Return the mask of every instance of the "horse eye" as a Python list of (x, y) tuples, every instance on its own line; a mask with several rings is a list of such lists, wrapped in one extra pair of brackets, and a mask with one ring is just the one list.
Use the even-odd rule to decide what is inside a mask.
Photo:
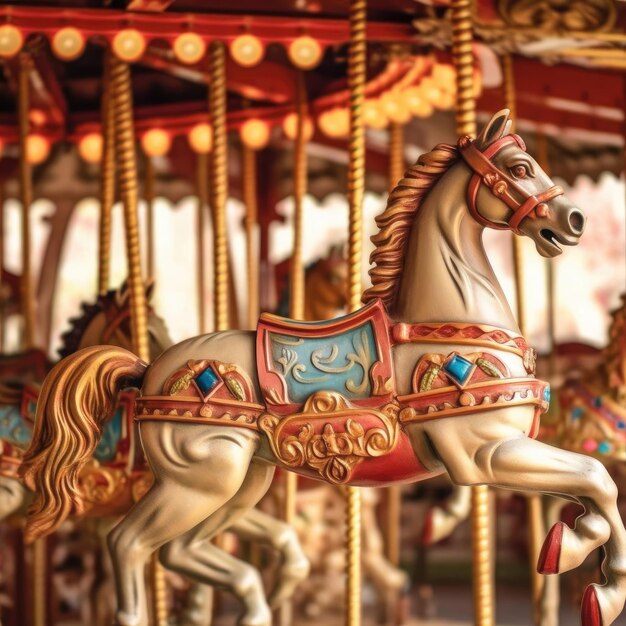
[(514, 166), (511, 170), (513, 174), (516, 178), (524, 178), (526, 177), (528, 173), (528, 169), (525, 165), (521, 164), (519, 164)]

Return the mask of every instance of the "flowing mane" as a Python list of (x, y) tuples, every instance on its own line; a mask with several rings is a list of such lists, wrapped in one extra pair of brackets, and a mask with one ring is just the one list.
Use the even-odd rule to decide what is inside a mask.
[(364, 292), (362, 300), (366, 303), (379, 297), (389, 309), (393, 305), (399, 281), (404, 265), (404, 258), (411, 228), (421, 204), (430, 190), (447, 170), (458, 160), (459, 156), (456, 146), (441, 143), (432, 150), (420, 156), (415, 164), (409, 168), (389, 196), (386, 208), (375, 220), (380, 231), (371, 238), (376, 247), (369, 260), (375, 265), (369, 271), (373, 285)]

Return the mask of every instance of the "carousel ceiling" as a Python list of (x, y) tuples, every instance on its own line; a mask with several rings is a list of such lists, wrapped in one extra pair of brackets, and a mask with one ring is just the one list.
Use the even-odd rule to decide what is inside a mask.
[[(165, 127), (175, 138), (174, 147), (191, 127), (207, 118), (208, 67), (204, 53), (199, 60), (181, 58), (175, 43), (182, 33), (197, 33), (205, 44), (217, 36), (231, 43), (243, 34), (254, 35), (262, 44), (261, 60), (252, 68), (231, 57), (227, 65), (229, 126), (238, 130), (252, 115), (278, 127), (294, 108), (298, 70), (294, 64), (290, 46), (295, 39), (307, 36), (319, 45), (319, 59), (304, 73), (310, 113), (316, 119), (329, 110), (346, 109), (347, 0), (246, 0), (228, 5), (221, 0), (35, 0), (4, 3), (0, 10), (0, 25), (17, 30), (23, 39), (18, 48), (32, 52), (31, 98), (31, 127), (51, 141), (77, 141), (99, 129), (104, 51), (121, 30), (139, 32), (143, 49), (133, 64), (133, 94), (137, 131), (141, 134), (154, 127)], [(478, 112), (485, 115), (504, 106), (500, 55), (512, 54), (517, 121), (526, 134), (547, 135), (556, 173), (570, 181), (581, 171), (595, 177), (602, 171), (622, 171), (624, 84), (622, 73), (626, 67), (626, 3), (609, 0), (476, 0), (476, 60), (484, 86), (478, 102)], [(450, 29), (447, 0), (369, 0), (368, 7), (369, 71), (368, 95), (372, 101), (401, 85), (411, 87), (432, 76), (434, 65), (449, 63)], [(2, 53), (2, 35), (0, 31), (2, 74), (0, 81), (0, 135), (10, 158), (16, 137), (17, 56)], [(341, 172), (345, 139), (322, 132), (318, 123), (312, 141)], [(407, 136), (410, 142), (425, 148), (434, 123), (428, 114), (413, 113)], [(59, 52), (58, 31), (71, 28), (84, 39), (80, 53), (71, 60)], [(372, 142), (369, 155), (373, 171), (384, 167), (385, 145)], [(440, 133), (452, 128), (450, 111), (454, 102), (433, 106), (444, 111), (436, 117)], [(273, 143), (285, 141), (274, 131)], [(345, 125), (345, 115), (338, 120)]]

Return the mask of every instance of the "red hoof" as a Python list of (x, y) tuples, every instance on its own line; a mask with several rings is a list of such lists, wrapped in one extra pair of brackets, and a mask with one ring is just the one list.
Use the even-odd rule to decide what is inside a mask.
[(433, 512), (431, 508), (426, 515), (422, 532), (422, 544), (427, 546), (431, 545), (433, 536)]
[(557, 574), (559, 571), (559, 564), (561, 549), (562, 538), (565, 525), (563, 522), (558, 522), (552, 527), (547, 536), (542, 547), (538, 562), (537, 569), (538, 573), (543, 574)]
[(582, 604), (581, 613), (581, 620), (582, 626), (602, 626), (602, 618), (599, 604), (595, 588), (591, 584), (585, 591)]

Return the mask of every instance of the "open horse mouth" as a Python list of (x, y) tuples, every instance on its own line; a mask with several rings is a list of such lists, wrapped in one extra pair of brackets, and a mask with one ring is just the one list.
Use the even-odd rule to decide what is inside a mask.
[(556, 256), (562, 253), (561, 245), (570, 246), (575, 246), (578, 242), (579, 237), (567, 237), (561, 234), (556, 233), (550, 229), (545, 228), (540, 230), (540, 234), (543, 240), (541, 246), (546, 253), (550, 256)]

